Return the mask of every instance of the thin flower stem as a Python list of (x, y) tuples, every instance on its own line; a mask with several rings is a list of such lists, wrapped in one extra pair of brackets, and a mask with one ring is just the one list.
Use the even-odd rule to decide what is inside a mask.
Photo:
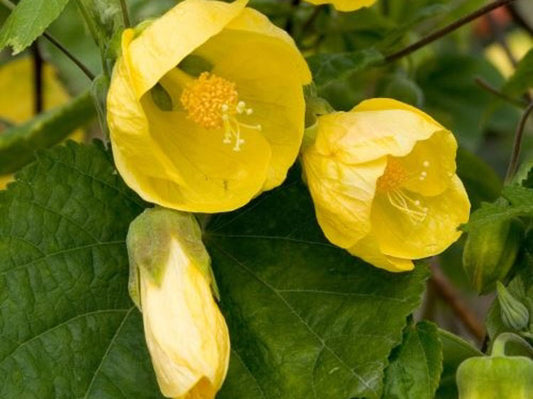
[(128, 10), (126, 2), (126, 0), (120, 0), (120, 2), (122, 13), (124, 24), (126, 28), (129, 28), (131, 25)]
[(511, 3), (515, 0), (497, 0), (465, 16), (437, 31), (427, 36), (403, 49), (396, 52), (386, 57), (384, 62), (392, 62), (410, 54), (444, 36), (454, 31), (472, 21), (498, 8)]
[(463, 302), (454, 288), (450, 284), (437, 266), (432, 265), (432, 273), (431, 282), (436, 294), (442, 298), (448, 305), (465, 327), (481, 342), (485, 336), (485, 331), (483, 325), (471, 311)]
[(520, 108), (523, 109), (529, 104), (525, 101), (522, 101), (511, 97), (500, 91), (491, 85), (481, 77), (475, 77), (475, 83), (482, 88), (487, 91), (503, 100)]
[(45, 38), (66, 56), (75, 64), (76, 64), (81, 71), (91, 80), (94, 80), (95, 76), (83, 63), (79, 60), (56, 39), (52, 36), (46, 32), (44, 32), (43, 35)]
[(34, 104), (34, 114), (36, 115), (42, 112), (43, 108), (43, 68), (44, 64), (37, 41), (35, 41), (32, 46), (33, 72)]
[[(95, 75), (79, 60), (56, 39), (45, 31), (42, 35), (59, 50), (65, 54), (70, 60), (74, 62), (85, 75), (91, 80), (95, 79)], [(11, 11), (17, 6), (9, 0), (0, 0), (0, 3)]]
[(533, 111), (533, 102), (531, 102), (526, 109), (523, 114), (521, 118), (514, 137), (513, 149), (511, 159), (507, 171), (505, 181), (510, 182), (516, 173), (518, 166), (525, 127), (529, 116), (530, 116)]

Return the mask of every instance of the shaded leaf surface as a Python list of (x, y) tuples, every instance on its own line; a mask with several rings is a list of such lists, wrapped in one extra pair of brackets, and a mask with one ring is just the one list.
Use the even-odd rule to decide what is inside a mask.
[(402, 344), (392, 352), (390, 364), (386, 371), (384, 399), (433, 399), (438, 386), (442, 369), (442, 346), (436, 325), (427, 321), (422, 321), (414, 325), (409, 326), (405, 332)]
[(422, 264), (413, 272), (400, 274), (389, 273), (370, 266), (327, 242), (318, 227), (307, 190), (301, 182), (293, 181), (259, 198), (236, 213), (215, 217), (207, 227), (205, 236), (220, 290), (223, 308), (230, 330), (233, 350), (228, 378), (218, 398), (289, 398), (293, 399), (326, 398), (345, 399), (356, 397), (377, 398), (381, 396), (383, 373), (390, 352), (400, 341), (406, 318), (419, 303), (427, 270)]
[(107, 152), (98, 146), (84, 146), (70, 143), (66, 146), (40, 153), (36, 162), (26, 167), (17, 175), (18, 181), (0, 193), (0, 330), (0, 398), (158, 398), (158, 390), (145, 346), (141, 318), (129, 298), (127, 290), (128, 266), (125, 238), (129, 223), (143, 208), (143, 203), (126, 187), (115, 173)]
[(9, 16), (3, 25), (0, 31), (0, 50), (9, 45), (12, 46), (14, 54), (19, 53), (27, 47), (39, 36), (43, 33), (46, 29), (61, 13), (70, 0), (21, 0)]

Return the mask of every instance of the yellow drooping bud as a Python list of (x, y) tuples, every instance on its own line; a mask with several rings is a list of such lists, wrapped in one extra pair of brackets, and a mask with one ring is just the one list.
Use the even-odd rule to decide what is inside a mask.
[(130, 295), (143, 314), (145, 337), (160, 388), (164, 396), (177, 399), (193, 398), (202, 399), (213, 399), (223, 383), (227, 372), (230, 353), (229, 333), (224, 319), (215, 301), (216, 288), (210, 265), (210, 258), (201, 240), (201, 232), (194, 215), (161, 208), (147, 210), (132, 222), (127, 239), (127, 243), (130, 262)]
[(305, 0), (308, 2), (316, 5), (331, 4), (339, 11), (353, 11), (364, 7), (368, 7), (374, 4), (378, 0)]
[(127, 28), (122, 35), (122, 54), (115, 66), (107, 101), (107, 116), (116, 166), (126, 183), (147, 201), (173, 209), (192, 212), (213, 213), (233, 210), (243, 206), (262, 192), (280, 185), (297, 157), (303, 136), (305, 112), (303, 86), (311, 82), (311, 74), (305, 61), (291, 37), (257, 11), (246, 7), (247, 0), (228, 2), (204, 0), (184, 0), (139, 32)]
[(392, 271), (404, 271), (413, 269), (413, 260), (428, 257), (440, 253), (460, 237), (457, 227), (468, 220), (470, 205), (465, 189), (455, 173), (456, 168), (455, 159), (457, 144), (452, 134), (426, 114), (415, 108), (392, 99), (372, 99), (362, 103), (349, 112), (337, 112), (319, 117), (302, 149), (303, 172), (314, 202), (318, 221), (327, 238), (332, 242), (375, 266)]

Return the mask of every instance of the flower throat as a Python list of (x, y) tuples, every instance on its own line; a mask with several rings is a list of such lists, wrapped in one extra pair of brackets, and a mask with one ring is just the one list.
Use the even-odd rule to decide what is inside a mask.
[(240, 101), (235, 83), (218, 76), (209, 72), (203, 72), (193, 81), (186, 86), (182, 93), (180, 100), (188, 115), (188, 118), (200, 126), (208, 130), (224, 128), (224, 133), (223, 144), (234, 144), (233, 151), (240, 151), (245, 141), (241, 136), (242, 128), (252, 130), (261, 131), (261, 125), (251, 125), (243, 123), (238, 120), (239, 116), (250, 115), (253, 113), (253, 109), (248, 107), (244, 101)]

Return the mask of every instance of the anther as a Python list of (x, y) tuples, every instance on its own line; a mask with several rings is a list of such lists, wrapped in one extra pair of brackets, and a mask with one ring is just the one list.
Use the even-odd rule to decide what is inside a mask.
[(423, 162), (423, 166), (426, 168), (429, 167), (430, 164), (429, 161), (428, 162), (427, 160)]

